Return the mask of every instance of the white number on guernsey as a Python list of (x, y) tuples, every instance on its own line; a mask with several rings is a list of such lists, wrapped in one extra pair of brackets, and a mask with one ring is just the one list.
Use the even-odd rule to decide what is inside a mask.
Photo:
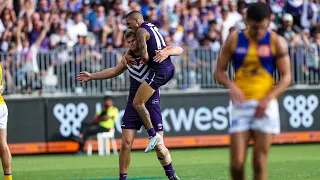
[(164, 40), (157, 27), (150, 23), (147, 24), (153, 33), (156, 40), (158, 50), (161, 50), (163, 46), (164, 48), (166, 45)]

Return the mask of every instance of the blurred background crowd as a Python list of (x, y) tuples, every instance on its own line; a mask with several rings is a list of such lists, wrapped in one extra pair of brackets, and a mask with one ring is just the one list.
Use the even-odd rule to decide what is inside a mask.
[[(127, 13), (134, 10), (140, 11), (146, 20), (156, 25), (168, 45), (179, 45), (187, 48), (186, 53), (180, 59), (175, 61), (177, 69), (175, 87), (179, 84), (179, 88), (189, 88), (198, 85), (202, 87), (213, 87), (214, 82), (212, 74), (218, 53), (229, 33), (235, 30), (242, 30), (246, 28), (245, 20), (247, 5), (258, 0), (12, 0), (0, 0), (0, 55), (1, 65), (5, 68), (4, 75), (10, 93), (26, 91), (31, 92), (36, 89), (42, 89), (44, 83), (55, 88), (70, 88), (73, 92), (79, 85), (74, 80), (75, 74), (81, 70), (96, 71), (116, 65), (126, 45), (123, 35), (127, 28), (125, 18)], [(303, 63), (297, 70), (305, 74), (309, 72), (309, 66), (318, 70), (320, 39), (320, 0), (263, 0), (269, 4), (273, 12), (269, 29), (276, 32), (285, 37), (294, 52), (292, 57)], [(116, 83), (118, 87), (125, 86), (125, 77), (120, 78)], [(114, 83), (109, 85), (116, 87)]]

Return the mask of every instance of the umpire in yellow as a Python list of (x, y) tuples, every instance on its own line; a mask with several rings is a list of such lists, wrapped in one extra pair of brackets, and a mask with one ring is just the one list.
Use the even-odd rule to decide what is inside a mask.
[(79, 141), (79, 148), (77, 154), (84, 154), (84, 145), (88, 137), (95, 135), (101, 132), (107, 132), (111, 129), (114, 128), (116, 118), (117, 118), (119, 112), (118, 110), (113, 104), (111, 97), (107, 96), (105, 97), (104, 98), (104, 106), (103, 110), (97, 113), (94, 118), (91, 122), (82, 122), (82, 125), (80, 130), (80, 134), (79, 136), (75, 138), (78, 143)]

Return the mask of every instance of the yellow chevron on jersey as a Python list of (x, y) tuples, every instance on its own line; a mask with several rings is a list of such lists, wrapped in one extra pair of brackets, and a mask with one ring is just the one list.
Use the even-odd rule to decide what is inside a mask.
[(236, 33), (236, 40), (233, 56), (233, 62), (235, 74), (235, 83), (243, 92), (246, 100), (255, 99), (259, 100), (264, 98), (272, 89), (274, 84), (273, 73), (276, 67), (275, 62), (275, 48), (273, 38), (274, 37), (272, 33), (268, 31), (267, 32), (264, 38), (257, 42), (250, 39), (246, 31)]
[[(3, 66), (0, 66), (0, 84), (1, 88), (5, 88), (3, 86), (3, 79), (2, 72), (3, 74), (2, 67)], [(0, 95), (0, 104), (5, 104), (4, 98), (3, 98), (1, 94)]]

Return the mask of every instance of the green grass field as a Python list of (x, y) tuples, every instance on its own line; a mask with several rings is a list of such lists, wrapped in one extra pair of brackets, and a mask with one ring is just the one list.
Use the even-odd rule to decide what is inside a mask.
[[(13, 176), (14, 180), (106, 180), (117, 180), (118, 174), (118, 156), (107, 156), (101, 157), (96, 154), (90, 157), (85, 156), (63, 155), (45, 155), (23, 156), (13, 156)], [(271, 150), (269, 162), (269, 180), (320, 180), (320, 144), (307, 145), (289, 145), (273, 146)], [(230, 179), (228, 171), (229, 152), (227, 148), (207, 148), (203, 149), (187, 149), (171, 150), (174, 166), (178, 174), (182, 180), (207, 180), (211, 179), (218, 180), (223, 180)], [(130, 179), (166, 179), (162, 168), (157, 160), (154, 152), (147, 154), (141, 151), (136, 151), (132, 153), (131, 166), (129, 170), (129, 174)], [(252, 179), (251, 164), (251, 154), (247, 160), (246, 170), (248, 179)], [(249, 150), (250, 155), (253, 151)]]

